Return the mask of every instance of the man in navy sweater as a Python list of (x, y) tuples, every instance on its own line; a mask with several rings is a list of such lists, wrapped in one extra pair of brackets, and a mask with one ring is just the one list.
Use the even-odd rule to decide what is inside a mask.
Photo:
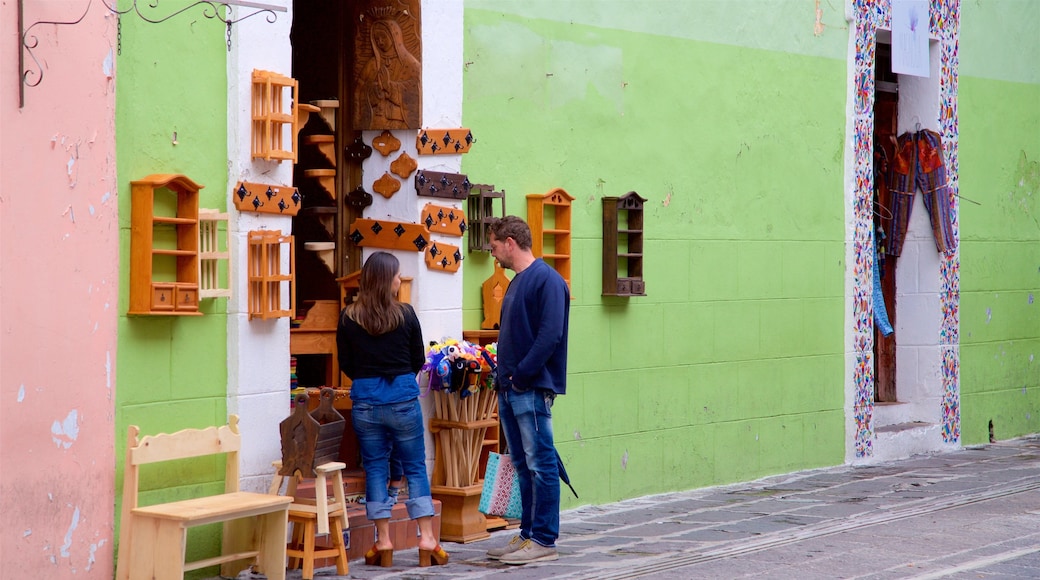
[(522, 512), (520, 531), (506, 546), (489, 550), (488, 558), (515, 565), (558, 559), (555, 543), (559, 534), (560, 475), (551, 422), (551, 409), (555, 396), (565, 394), (570, 293), (565, 280), (550, 266), (531, 252), (532, 237), (530, 227), (519, 217), (507, 216), (490, 223), (491, 254), (502, 266), (515, 272), (502, 301), (497, 356), (497, 376), (499, 416), (511, 459), (516, 469), (521, 492)]

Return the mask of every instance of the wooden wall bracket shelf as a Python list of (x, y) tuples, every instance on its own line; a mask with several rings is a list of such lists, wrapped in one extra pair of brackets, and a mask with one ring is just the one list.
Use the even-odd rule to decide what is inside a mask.
[[(467, 202), (470, 232), (469, 237), (469, 251), (491, 251), (489, 226), (491, 219), (504, 217), (506, 213), (504, 191), (494, 191), (494, 186), (485, 184), (473, 184)], [(501, 211), (496, 214), (494, 205), (497, 199)]]
[[(200, 236), (199, 259), (200, 270), (199, 293), (200, 299), (221, 298), (230, 298), (232, 294), (228, 280), (230, 269), (230, 257), (227, 226), (228, 214), (219, 212), (214, 209), (205, 209), (199, 208)], [(224, 236), (220, 235), (220, 224), (223, 224)], [(226, 275), (220, 276), (221, 270)]]
[(430, 233), (423, 225), (385, 220), (378, 220), (359, 218), (350, 224), (351, 233), (348, 237), (356, 245), (362, 247), (377, 247), (382, 248), (415, 251), (424, 251), (430, 242)]
[(462, 237), (467, 228), (466, 216), (464, 211), (458, 208), (437, 205), (432, 203), (425, 205), (421, 213), (420, 223), (424, 224), (431, 233), (438, 233), (446, 235)]
[(308, 135), (303, 137), (303, 143), (317, 149), (322, 156), (332, 167), (336, 167), (337, 163), (336, 156), (335, 139), (335, 135), (323, 135)]
[(418, 196), (433, 197), (449, 199), (465, 199), (469, 195), (472, 185), (465, 174), (445, 173), (426, 170), (419, 170), (415, 178), (415, 187)]
[(320, 111), (320, 116), (330, 132), (336, 132), (336, 114), (339, 107), (339, 101), (335, 99), (328, 99), (326, 100), (314, 100), (310, 101), (310, 105), (317, 107)]
[(296, 216), (301, 206), (302, 197), (295, 187), (239, 181), (232, 190), (232, 203), (240, 211)]
[(468, 152), (475, 140), (470, 130), (466, 128), (455, 128), (451, 129), (424, 129), (417, 132), (416, 145), (419, 155), (463, 154)]
[[(283, 235), (280, 231), (260, 230), (248, 232), (248, 316), (250, 320), (254, 318), (266, 319), (282, 317), (294, 318), (295, 313), (295, 244), (293, 235)], [(282, 246), (286, 246), (289, 264), (288, 271), (283, 271), (281, 262)], [(288, 285), (288, 307), (282, 307), (282, 285)]]
[(325, 191), (330, 195), (333, 200), (337, 199), (336, 180), (336, 169), (304, 169), (304, 176), (315, 180), (321, 187)]
[(297, 163), (297, 140), (301, 124), (314, 106), (298, 104), (298, 83), (295, 79), (269, 71), (254, 70), (252, 74), (252, 158), (279, 161), (289, 160)]

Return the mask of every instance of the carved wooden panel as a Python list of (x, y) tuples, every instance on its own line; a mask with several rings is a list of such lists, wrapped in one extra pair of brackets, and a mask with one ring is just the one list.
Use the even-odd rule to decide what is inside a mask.
[(472, 144), (475, 140), (470, 130), (466, 128), (454, 128), (452, 129), (423, 129), (418, 132), (416, 142), (417, 151), (421, 155), (450, 154), (462, 154), (468, 152)]
[(448, 206), (441, 206), (433, 204), (428, 204), (422, 209), (420, 223), (424, 224), (431, 233), (439, 233), (454, 236), (461, 236), (465, 233), (467, 226), (465, 212), (461, 209)]
[(317, 477), (314, 467), (330, 461), (338, 461), (341, 442), (345, 427), (345, 420), (333, 407), (333, 389), (327, 388), (321, 390), (321, 401), (319, 407), (308, 414), (308, 395), (302, 392), (296, 396), (294, 412), (279, 424), (281, 438), (282, 462), (278, 475), (289, 476), (299, 472), (302, 477)]
[(389, 199), (400, 189), (401, 185), (399, 181), (391, 176), (387, 172), (373, 183), (373, 187), (374, 191)]
[(425, 252), (425, 262), (428, 268), (432, 270), (441, 270), (451, 272), (455, 272), (459, 269), (463, 258), (459, 247), (437, 241), (434, 241)]
[(245, 182), (238, 182), (232, 190), (232, 202), (238, 210), (261, 213), (269, 213), (295, 216), (299, 211), (302, 198), (297, 189), (290, 186), (283, 186)]
[(354, 45), (354, 69), (353, 128), (357, 130), (414, 129), (421, 127), (422, 91), (422, 57), (420, 0), (355, 0), (350, 3), (355, 30)]
[(421, 170), (416, 173), (415, 181), (416, 193), (421, 196), (434, 197), (450, 199), (463, 199), (467, 197), (472, 186), (465, 174), (444, 173), (426, 170)]
[(502, 303), (504, 299), (505, 292), (511, 280), (506, 276), (504, 268), (496, 260), (494, 264), (494, 273), (482, 283), (482, 306), (484, 318), (481, 324), (481, 329), (491, 330), (500, 328), (500, 319)]
[(355, 245), (363, 247), (378, 247), (383, 248), (416, 251), (423, 251), (429, 243), (430, 237), (429, 231), (422, 224), (405, 223), (386, 220), (377, 220), (360, 218), (351, 223), (349, 237)]

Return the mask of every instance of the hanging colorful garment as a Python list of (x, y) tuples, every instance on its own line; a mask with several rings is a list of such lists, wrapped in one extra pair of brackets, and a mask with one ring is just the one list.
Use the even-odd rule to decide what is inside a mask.
[(956, 250), (957, 242), (953, 230), (950, 195), (943, 157), (941, 138), (939, 134), (929, 130), (922, 130), (915, 133), (905, 133), (898, 138), (897, 149), (891, 172), (892, 210), (893, 218), (891, 231), (887, 241), (886, 254), (900, 256), (913, 206), (914, 196), (918, 189), (922, 192), (924, 204), (930, 220), (937, 249), (941, 254), (950, 254)]
[(873, 316), (876, 327), (884, 337), (890, 336), (894, 331), (889, 319), (882, 289), (882, 285), (879, 267), (879, 259), (878, 255), (877, 244), (874, 244), (873, 279), (873, 290), (872, 294), (873, 310)]

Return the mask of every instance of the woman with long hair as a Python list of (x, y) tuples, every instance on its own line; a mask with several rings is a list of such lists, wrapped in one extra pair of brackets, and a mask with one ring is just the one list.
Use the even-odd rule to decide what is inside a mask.
[(351, 415), (366, 475), (366, 515), (376, 526), (376, 542), (364, 557), (368, 565), (393, 566), (393, 546), (389, 528), (389, 518), (396, 499), (389, 496), (387, 488), (391, 450), (400, 461), (409, 491), (405, 504), (409, 517), (417, 522), (420, 533), (419, 546), (419, 566), (447, 564), (448, 555), (437, 542), (432, 525), (434, 510), (425, 460), (424, 430), (416, 376), (425, 361), (424, 345), (419, 321), (412, 307), (395, 299), (401, 284), (399, 260), (390, 253), (380, 251), (372, 254), (365, 262), (361, 272), (357, 299), (341, 311), (337, 332), (337, 344), (340, 367), (352, 380), (350, 395), (353, 404)]

